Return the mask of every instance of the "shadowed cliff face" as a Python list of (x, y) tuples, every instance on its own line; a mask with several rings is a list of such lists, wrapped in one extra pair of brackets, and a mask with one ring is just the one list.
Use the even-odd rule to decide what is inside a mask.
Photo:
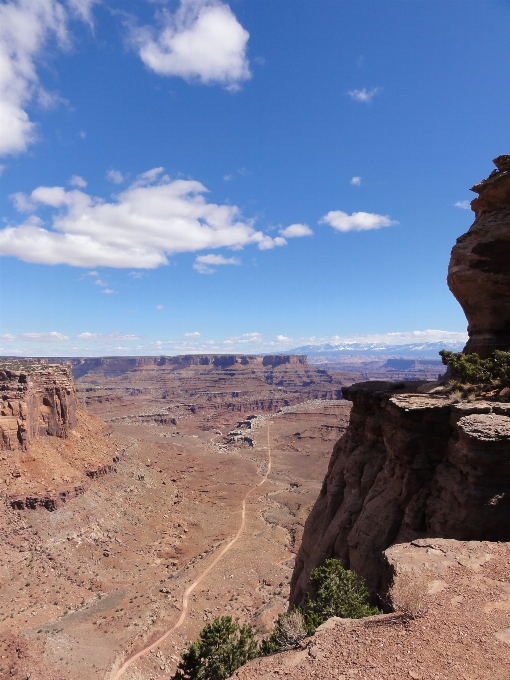
[(452, 250), (448, 273), (448, 286), (463, 308), (469, 323), (468, 328), (469, 338), (464, 353), (478, 353), (480, 357), (487, 358), (497, 349), (510, 351), (510, 155), (503, 155), (493, 160), (497, 168), (488, 178), (471, 188), (480, 195), (470, 203), (477, 218), (469, 230), (461, 236)]
[(369, 382), (342, 389), (344, 397), (353, 402), (348, 430), (334, 448), (329, 467), (319, 498), (307, 520), (291, 583), (290, 605), (300, 603), (307, 589), (311, 570), (333, 556), (366, 579), (372, 593), (380, 589), (383, 551), (393, 544), (425, 537), (441, 537), (462, 540), (510, 540), (510, 404), (481, 402), (472, 404), (451, 404), (447, 398), (417, 393), (421, 383), (410, 383), (396, 391), (398, 384)]

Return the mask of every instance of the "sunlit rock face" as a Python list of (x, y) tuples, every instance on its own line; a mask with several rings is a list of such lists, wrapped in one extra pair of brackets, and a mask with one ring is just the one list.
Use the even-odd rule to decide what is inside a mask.
[(451, 291), (461, 305), (468, 320), (469, 341), (464, 349), (465, 353), (478, 353), (480, 357), (487, 358), (497, 349), (510, 351), (510, 154), (500, 156), (493, 161), (497, 168), (486, 178), (471, 189), (480, 195), (470, 203), (476, 217), (468, 232), (459, 237), (452, 250), (447, 281)]

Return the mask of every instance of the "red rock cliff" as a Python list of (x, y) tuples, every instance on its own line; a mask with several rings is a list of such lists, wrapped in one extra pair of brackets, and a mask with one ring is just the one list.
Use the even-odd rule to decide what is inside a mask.
[(467, 317), (469, 340), (463, 352), (468, 353), (476, 352), (483, 358), (490, 356), (495, 349), (510, 350), (510, 155), (501, 155), (493, 161), (497, 167), (488, 178), (471, 188), (479, 195), (470, 205), (475, 213), (475, 220), (468, 232), (459, 237), (452, 251), (448, 272), (448, 286), (461, 305)]
[(77, 404), (70, 364), (51, 365), (28, 362), (17, 371), (13, 368), (18, 362), (3, 362), (0, 372), (0, 450), (27, 449), (32, 441), (43, 436), (51, 436), (67, 438), (69, 431), (77, 425)]
[(415, 393), (421, 383), (409, 383), (403, 388), (395, 389), (400, 384), (367, 382), (342, 389), (344, 397), (353, 402), (348, 430), (335, 446), (321, 492), (307, 520), (291, 583), (291, 604), (300, 603), (306, 591), (311, 570), (330, 557), (338, 558), (344, 567), (352, 569), (365, 578), (373, 593), (380, 589), (383, 553), (390, 545), (427, 537), (438, 537), (471, 540), (510, 541), (510, 403), (485, 402), (452, 404), (448, 398)]

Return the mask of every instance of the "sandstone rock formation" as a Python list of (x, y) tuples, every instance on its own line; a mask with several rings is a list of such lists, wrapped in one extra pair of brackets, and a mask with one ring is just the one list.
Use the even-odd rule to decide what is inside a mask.
[(510, 541), (510, 404), (492, 402), (452, 404), (446, 397), (418, 393), (423, 383), (400, 384), (367, 382), (342, 389), (344, 397), (353, 402), (348, 430), (334, 448), (329, 467), (320, 495), (307, 521), (291, 584), (290, 604), (300, 603), (306, 591), (311, 570), (330, 557), (336, 558), (365, 578), (373, 594), (381, 587), (383, 551), (393, 544), (428, 536), (470, 540)]
[[(67, 438), (69, 431), (77, 425), (77, 402), (70, 365), (64, 364), (50, 365), (27, 361), (23, 366), (18, 366), (19, 362), (3, 362), (0, 366), (0, 450), (26, 450), (32, 441), (43, 436), (51, 436)], [(20, 369), (14, 371), (13, 364)]]
[(488, 358), (495, 349), (510, 350), (510, 155), (501, 155), (493, 161), (497, 168), (486, 179), (471, 188), (479, 195), (470, 205), (475, 213), (475, 220), (468, 232), (459, 237), (452, 251), (448, 272), (448, 286), (461, 305), (468, 320), (469, 340), (463, 352), (468, 353), (477, 352), (481, 358)]

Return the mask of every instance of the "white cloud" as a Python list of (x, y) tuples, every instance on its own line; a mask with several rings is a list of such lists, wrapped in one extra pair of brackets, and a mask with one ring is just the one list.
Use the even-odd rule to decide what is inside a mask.
[(355, 212), (350, 215), (339, 210), (329, 212), (319, 220), (320, 224), (324, 223), (328, 224), (337, 230), (342, 232), (371, 230), (389, 226), (397, 225), (399, 222), (391, 220), (389, 216), (385, 216), (363, 212)]
[(85, 332), (77, 335), (76, 337), (81, 340), (89, 342), (112, 342), (129, 341), (142, 339), (139, 337), (141, 336), (125, 334), (121, 334), (117, 331), (116, 331), (105, 334)]
[(115, 184), (120, 184), (124, 181), (124, 177), (120, 171), (112, 169), (107, 172), (106, 176), (108, 180)]
[(184, 337), (193, 338), (197, 338), (201, 336), (201, 333), (197, 331), (193, 332), (184, 333)]
[(70, 178), (69, 183), (72, 187), (73, 186), (81, 188), (85, 188), (87, 186), (87, 182), (80, 176), (76, 175), (74, 175)]
[(201, 274), (213, 274), (216, 270), (209, 265), (240, 265), (240, 260), (237, 258), (226, 258), (222, 255), (210, 254), (196, 257), (196, 259), (193, 268)]
[(173, 14), (164, 8), (161, 13), (163, 24), (159, 32), (149, 27), (138, 29), (133, 32), (133, 40), (145, 65), (160, 75), (171, 76), (179, 76), (187, 80), (197, 80), (205, 84), (219, 83), (231, 90), (239, 89), (240, 83), (251, 77), (245, 49), (250, 35), (237, 20), (229, 6), (217, 0), (181, 0), (179, 9)]
[(101, 291), (101, 293), (108, 294), (113, 294), (115, 291), (111, 289), (107, 288), (105, 288), (105, 289)]
[(22, 213), (35, 211), (37, 205), (31, 200), (27, 196), (21, 192), (16, 192), (8, 197), (12, 200), (17, 211)]
[(360, 186), (361, 184), (361, 179), (363, 179), (359, 176), (355, 176), (350, 180), (350, 184), (354, 186)]
[(108, 286), (107, 282), (102, 281), (101, 279), (97, 279), (94, 283), (97, 285), (104, 287), (106, 287)]
[(292, 339), (286, 336), (280, 334), (276, 336), (276, 340), (279, 342), (291, 342), (292, 340)]
[(299, 237), (310, 236), (314, 233), (307, 224), (301, 224), (297, 223), (289, 226), (279, 232), (283, 237), (288, 238), (294, 238)]
[(92, 24), (91, 9), (96, 0), (67, 0), (67, 6), (56, 0), (11, 0), (0, 4), (0, 155), (15, 154), (26, 151), (29, 145), (37, 140), (36, 124), (30, 119), (26, 110), (31, 101), (36, 100), (44, 109), (53, 106), (60, 101), (65, 101), (56, 94), (47, 92), (40, 86), (37, 71), (37, 61), (48, 44), (54, 41), (60, 49), (67, 49), (70, 44), (68, 29), (69, 12), (77, 18)]
[(60, 342), (69, 340), (69, 337), (58, 332), (53, 331), (44, 333), (32, 332), (25, 333), (18, 335), (6, 334), (0, 337), (5, 341), (10, 342), (20, 341), (49, 342)]
[(378, 87), (369, 90), (365, 88), (361, 90), (356, 89), (348, 92), (349, 95), (354, 101), (366, 103), (370, 103), (375, 96), (382, 91), (382, 88)]
[(470, 202), (469, 200), (465, 200), (463, 201), (458, 201), (453, 205), (456, 207), (457, 207), (468, 210), (471, 208)]
[(226, 174), (223, 176), (223, 180), (227, 182), (231, 181), (233, 179), (233, 175), (231, 174)]
[(273, 238), (253, 228), (253, 220), (243, 220), (236, 206), (207, 203), (203, 195), (207, 190), (200, 182), (189, 180), (171, 180), (165, 176), (156, 181), (164, 169), (156, 168), (139, 176), (135, 182), (110, 203), (76, 189), (67, 192), (63, 187), (37, 187), (27, 200), (42, 206), (49, 206), (57, 209), (53, 216), (51, 228), (45, 228), (41, 219), (35, 214), (30, 216), (21, 224), (0, 229), (0, 253), (17, 257), (25, 261), (46, 264), (64, 264), (83, 267), (106, 266), (120, 268), (154, 268), (168, 263), (167, 254), (225, 247), (239, 249), (254, 243), (262, 250), (286, 244), (286, 240), (280, 237)]
[(160, 304), (159, 303), (156, 307), (157, 310), (160, 310), (164, 309), (164, 306)]

